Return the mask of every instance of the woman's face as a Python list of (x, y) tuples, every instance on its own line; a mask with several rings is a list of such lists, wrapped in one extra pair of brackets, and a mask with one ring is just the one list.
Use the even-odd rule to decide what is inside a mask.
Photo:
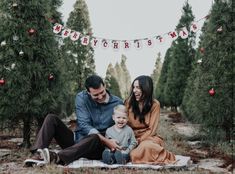
[(135, 95), (136, 101), (140, 101), (142, 96), (142, 91), (139, 85), (139, 81), (137, 79), (135, 82), (134, 80), (133, 89), (133, 94)]

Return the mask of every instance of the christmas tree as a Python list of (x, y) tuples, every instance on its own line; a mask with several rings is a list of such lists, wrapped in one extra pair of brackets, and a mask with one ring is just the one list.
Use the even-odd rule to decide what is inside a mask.
[(194, 19), (194, 17), (192, 13), (191, 6), (186, 2), (183, 8), (183, 13), (180, 20), (178, 26), (177, 24), (176, 30), (179, 31), (183, 28), (186, 28), (188, 32), (189, 30), (188, 37), (187, 38), (183, 38), (179, 37), (173, 42), (175, 42), (172, 47), (172, 59), (168, 67), (169, 68), (167, 76), (167, 80), (165, 85), (164, 92), (166, 103), (169, 103), (172, 108), (177, 111), (177, 107), (181, 105), (188, 76), (189, 76), (191, 69), (192, 60), (193, 60), (195, 53), (195, 51), (193, 47), (195, 43), (195, 33), (191, 31), (190, 32), (190, 27)]
[(125, 55), (122, 55), (121, 58), (121, 63), (119, 63), (117, 62), (114, 67), (110, 64), (108, 67), (107, 72), (109, 77), (109, 74), (116, 79), (116, 80), (118, 84), (121, 95), (121, 98), (126, 99), (128, 97), (129, 93), (129, 89), (131, 85), (131, 81), (130, 74), (126, 66), (126, 61), (127, 59)]
[(158, 83), (159, 78), (161, 73), (162, 65), (161, 58), (161, 54), (160, 51), (157, 55), (157, 59), (156, 60), (154, 69), (152, 75), (151, 73), (152, 80), (153, 78), (154, 87), (155, 91), (154, 89), (154, 97), (156, 97), (156, 90)]
[(109, 64), (109, 65), (106, 72), (105, 83), (107, 88), (110, 92), (112, 94), (117, 96), (121, 98), (121, 94), (120, 90), (119, 85), (116, 78), (113, 75), (115, 70), (114, 69), (112, 65), (113, 64)]
[(80, 33), (79, 40), (73, 41), (70, 37), (64, 38), (64, 45), (61, 47), (63, 52), (67, 55), (65, 55), (64, 63), (66, 66), (65, 70), (67, 79), (70, 87), (69, 87), (71, 95), (75, 95), (79, 91), (83, 90), (84, 86), (85, 80), (89, 75), (94, 74), (95, 70), (94, 57), (94, 52), (93, 48), (89, 45), (84, 45), (83, 43), (84, 39), (88, 39), (86, 43), (88, 43), (92, 36), (92, 31), (89, 16), (88, 8), (84, 0), (78, 0), (74, 5), (74, 10), (70, 14), (67, 22), (66, 27), (72, 30)]
[[(57, 18), (60, 18), (59, 13), (56, 13), (56, 8), (61, 1), (55, 1), (52, 5), (52, 1), (42, 0), (23, 0), (19, 1), (7, 0), (1, 0), (0, 3), (1, 18), (0, 29), (1, 35), (0, 40), (1, 44), (0, 51), (0, 93), (1, 97), (0, 104), (0, 117), (2, 121), (7, 120), (13, 123), (16, 123), (13, 121), (23, 120), (24, 125), (23, 134), (23, 146), (28, 147), (30, 146), (30, 129), (33, 118), (40, 121), (47, 113), (59, 111), (59, 103), (56, 101), (61, 97), (61, 93), (63, 88), (60, 79), (60, 72), (57, 63), (59, 58), (58, 51), (57, 42), (52, 31), (52, 26), (48, 19), (48, 14), (57, 14)], [(52, 7), (56, 7), (53, 12)]]
[(159, 100), (161, 107), (166, 106), (170, 106), (168, 105), (170, 104), (166, 103), (166, 100), (164, 94), (164, 88), (167, 81), (168, 67), (170, 63), (171, 59), (172, 51), (171, 46), (166, 52), (164, 59), (164, 60), (161, 71), (160, 76), (158, 81), (158, 85), (156, 87), (155, 92), (156, 90), (155, 94), (157, 99)]
[(233, 118), (234, 110), (234, 81), (235, 73), (234, 71), (235, 67), (233, 62), (234, 58), (234, 45), (233, 41), (234, 35), (233, 36), (234, 19), (233, 21), (234, 13), (232, 9), (232, 0), (215, 0), (208, 20), (203, 29), (200, 43), (197, 54), (197, 63), (195, 63), (194, 68), (190, 76), (183, 103), (183, 108), (186, 116), (192, 120), (202, 124), (202, 130), (205, 134), (207, 139), (216, 142), (234, 139), (234, 116)]

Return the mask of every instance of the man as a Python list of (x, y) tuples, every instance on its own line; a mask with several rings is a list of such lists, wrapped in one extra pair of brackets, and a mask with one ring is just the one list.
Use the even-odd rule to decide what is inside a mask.
[[(35, 144), (31, 149), (31, 153), (35, 153), (35, 158), (44, 160), (47, 164), (53, 162), (58, 164), (62, 164), (66, 165), (82, 157), (90, 159), (101, 159), (103, 150), (104, 150), (105, 146), (109, 147), (111, 150), (115, 150), (118, 146), (115, 140), (105, 138), (104, 136), (106, 129), (114, 124), (112, 119), (113, 109), (116, 105), (123, 103), (121, 99), (111, 94), (107, 91), (104, 83), (101, 77), (96, 75), (92, 75), (86, 79), (85, 86), (87, 89), (77, 94), (75, 102), (77, 120), (78, 128), (75, 132), (75, 134), (68, 128), (66, 126), (56, 115), (50, 114), (46, 117), (42, 126), (38, 134)], [(49, 151), (48, 148), (50, 143), (53, 138), (55, 139), (62, 149), (62, 150), (57, 153)]]

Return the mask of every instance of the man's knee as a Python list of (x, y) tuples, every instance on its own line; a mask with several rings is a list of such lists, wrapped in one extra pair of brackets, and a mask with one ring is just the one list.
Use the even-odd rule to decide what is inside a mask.
[(98, 135), (96, 134), (92, 134), (88, 135), (87, 139), (88, 138), (93, 141), (100, 141), (100, 139)]
[(49, 122), (56, 121), (56, 119), (58, 119), (57, 115), (53, 114), (48, 114), (45, 119), (44, 122)]

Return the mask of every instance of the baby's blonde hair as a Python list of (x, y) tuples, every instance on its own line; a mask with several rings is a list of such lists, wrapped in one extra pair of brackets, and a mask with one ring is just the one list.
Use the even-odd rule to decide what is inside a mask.
[(113, 115), (123, 115), (127, 116), (127, 110), (125, 106), (125, 105), (120, 104), (114, 107), (114, 111)]

